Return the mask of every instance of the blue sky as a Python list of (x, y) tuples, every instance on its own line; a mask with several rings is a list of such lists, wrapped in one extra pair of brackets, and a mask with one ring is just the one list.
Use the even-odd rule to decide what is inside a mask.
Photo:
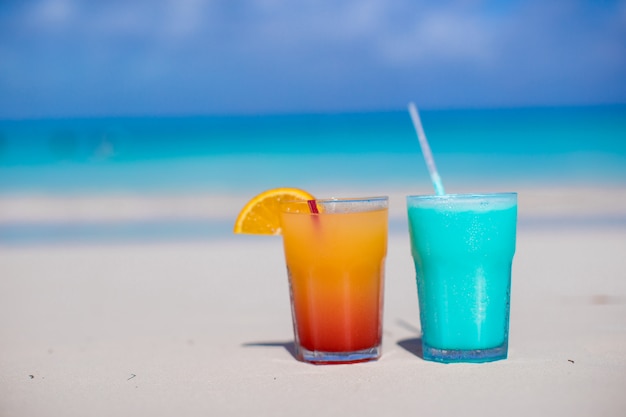
[(110, 0), (101, 2), (73, 0), (0, 0), (0, 118), (130, 115), (251, 114), (298, 112), (333, 112), (405, 109), (408, 101), (416, 101), (421, 108), (495, 107), (626, 103), (626, 1), (578, 0), (447, 0), (431, 1), (409, 0), (167, 0)]

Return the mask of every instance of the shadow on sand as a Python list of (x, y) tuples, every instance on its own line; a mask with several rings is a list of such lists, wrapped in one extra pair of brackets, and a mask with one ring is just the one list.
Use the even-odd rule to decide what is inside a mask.
[(251, 342), (242, 344), (243, 347), (281, 347), (288, 351), (291, 356), (295, 359), (297, 359), (295, 345), (293, 341), (287, 342)]
[[(418, 357), (423, 359), (423, 354), (422, 341), (421, 337), (415, 337), (397, 341), (397, 345)], [(397, 319), (396, 322), (397, 325), (417, 335), (421, 335), (421, 329), (415, 326), (409, 322), (402, 319)]]
[(422, 359), (424, 359), (423, 354), (422, 343), (422, 339), (418, 337), (419, 338), (412, 338), (400, 340), (396, 344), (409, 352)]

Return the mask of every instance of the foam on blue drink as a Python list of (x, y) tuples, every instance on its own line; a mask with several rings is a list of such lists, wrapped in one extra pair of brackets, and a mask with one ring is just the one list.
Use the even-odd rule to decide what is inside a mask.
[[(422, 208), (429, 208), (452, 212), (459, 212), (466, 211), (481, 212), (495, 210), (501, 210), (517, 206), (516, 193), (500, 193), (498, 194), (451, 194), (428, 196), (420, 196), (419, 205)], [(409, 208), (418, 204), (414, 201), (410, 199), (407, 203)]]

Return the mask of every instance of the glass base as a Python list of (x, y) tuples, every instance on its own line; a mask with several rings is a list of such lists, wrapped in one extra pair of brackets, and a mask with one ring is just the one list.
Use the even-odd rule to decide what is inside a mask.
[(297, 356), (301, 361), (319, 365), (326, 364), (346, 364), (371, 361), (379, 359), (381, 354), (381, 347), (379, 346), (357, 351), (339, 352), (311, 351), (306, 349), (301, 346), (297, 347)]
[(489, 362), (506, 359), (508, 355), (508, 343), (506, 342), (496, 348), (482, 349), (459, 350), (449, 349), (440, 349), (429, 346), (425, 343), (423, 343), (423, 359), (425, 360), (446, 363), (460, 363), (464, 362), (471, 363), (480, 363)]

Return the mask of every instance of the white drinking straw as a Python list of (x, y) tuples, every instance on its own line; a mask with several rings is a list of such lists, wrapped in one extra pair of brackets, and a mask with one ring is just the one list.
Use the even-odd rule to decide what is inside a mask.
[(420, 145), (428, 170), (437, 195), (444, 195), (445, 193), (441, 179), (437, 171), (433, 156), (424, 131), (422, 125), (417, 108), (413, 102), (410, 102), (408, 106), (409, 112), (418, 137)]

